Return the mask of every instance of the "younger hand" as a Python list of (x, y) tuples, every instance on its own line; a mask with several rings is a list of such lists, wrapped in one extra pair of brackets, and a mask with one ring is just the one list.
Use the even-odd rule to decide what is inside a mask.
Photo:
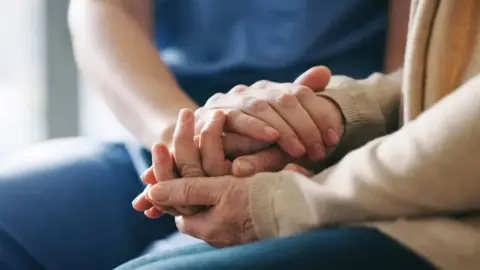
[(295, 83), (277, 83), (266, 81), (260, 81), (249, 87), (240, 85), (234, 88), (226, 94), (217, 94), (210, 98), (205, 105), (196, 112), (197, 118), (200, 124), (209, 110), (223, 110), (227, 116), (225, 131), (240, 134), (256, 140), (267, 142), (277, 142), (282, 149), (291, 156), (297, 158), (301, 157), (306, 153), (312, 161), (322, 160), (326, 154), (326, 148), (335, 147), (343, 133), (342, 115), (336, 105), (331, 101), (323, 97), (316, 96), (314, 90), (324, 89), (330, 79), (330, 71), (325, 67), (315, 67), (305, 73), (297, 79)]

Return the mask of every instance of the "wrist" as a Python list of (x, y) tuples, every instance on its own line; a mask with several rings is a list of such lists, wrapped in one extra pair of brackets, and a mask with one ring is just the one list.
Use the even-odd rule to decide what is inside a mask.
[[(342, 110), (340, 105), (333, 99), (329, 96), (319, 93), (317, 94), (317, 98), (321, 103), (319, 105), (326, 109), (324, 110), (330, 113), (329, 119), (332, 123), (336, 123), (332, 125), (334, 126), (328, 127), (334, 129), (337, 134), (340, 140), (343, 135), (345, 130), (346, 120), (345, 116)], [(319, 119), (319, 121), (324, 121), (323, 119)]]
[(151, 149), (155, 143), (161, 143), (165, 144), (169, 149), (171, 145), (173, 137), (173, 133), (175, 128), (175, 123), (169, 123), (169, 124), (150, 121), (145, 127), (142, 132), (137, 134), (139, 140), (147, 149)]

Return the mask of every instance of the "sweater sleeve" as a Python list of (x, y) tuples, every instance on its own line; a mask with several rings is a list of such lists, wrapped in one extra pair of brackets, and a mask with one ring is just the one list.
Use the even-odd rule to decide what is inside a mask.
[(390, 133), (399, 127), (401, 95), (401, 88), (402, 70), (386, 75), (376, 73), (364, 80), (357, 80), (344, 76), (333, 76), (327, 88), (327, 90), (318, 94), (331, 100), (340, 108), (343, 114), (345, 122), (345, 132), (340, 143), (329, 157), (329, 161), (335, 163), (350, 151), (359, 147), (374, 139)]
[(251, 190), (251, 209), (255, 226), (259, 237), (264, 238), (288, 235), (317, 227), (366, 221), (385, 220), (406, 217), (417, 217), (435, 215), (446, 215), (478, 210), (480, 206), (480, 145), (479, 141), (480, 127), (480, 76), (477, 76), (443, 99), (416, 119), (392, 134), (377, 139), (350, 153), (336, 165), (318, 174), (311, 179), (292, 172), (268, 173), (257, 174), (253, 179)]

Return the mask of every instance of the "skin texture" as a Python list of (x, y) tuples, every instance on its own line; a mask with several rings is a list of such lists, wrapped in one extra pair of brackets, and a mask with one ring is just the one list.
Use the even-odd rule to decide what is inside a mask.
[[(230, 175), (214, 177), (186, 177), (172, 181), (161, 181), (148, 188), (146, 192), (146, 199), (150, 204), (144, 202), (145, 206), (152, 207), (146, 211), (147, 216), (154, 218), (160, 216), (167, 209), (173, 208), (178, 209), (178, 205), (186, 206), (200, 211), (192, 215), (176, 216), (176, 223), (179, 231), (204, 240), (211, 245), (217, 247), (225, 247), (257, 240), (253, 226), (250, 211), (249, 201), (250, 177), (238, 178)], [(155, 162), (153, 167), (168, 168), (172, 165), (172, 158), (165, 145), (158, 144), (153, 152)], [(195, 139), (192, 133), (185, 132), (181, 138), (185, 146), (181, 149), (176, 149), (178, 156), (181, 152), (190, 153), (195, 152)], [(212, 115), (212, 123), (209, 135), (222, 130), (224, 116), (220, 111)], [(308, 176), (313, 174), (296, 164), (288, 164), (284, 169), (298, 172)], [(193, 122), (185, 121), (182, 127), (186, 129), (193, 129)], [(184, 110), (180, 116), (184, 120), (190, 116), (191, 112)], [(199, 174), (197, 169), (193, 169), (194, 174)], [(223, 159), (220, 154), (214, 158)], [(215, 150), (214, 146), (206, 150)], [(198, 162), (195, 158), (192, 162)]]
[[(196, 135), (200, 132), (211, 116), (213, 111), (220, 110), (226, 114), (226, 122), (222, 138), (225, 155), (231, 160), (235, 160), (232, 169), (233, 174), (239, 176), (247, 176), (258, 172), (279, 170), (296, 157), (301, 156), (297, 161), (303, 164), (305, 149), (313, 149), (308, 151), (307, 157), (314, 161), (322, 160), (325, 156), (325, 148), (334, 147), (338, 142), (343, 132), (342, 116), (338, 109), (331, 101), (321, 97), (315, 97), (313, 88), (317, 92), (323, 90), (330, 78), (330, 72), (327, 68), (321, 66), (310, 69), (303, 74), (292, 84), (279, 84), (271, 82), (260, 82), (239, 92), (236, 87), (226, 94), (219, 94), (209, 100), (205, 106), (196, 111)], [(259, 112), (263, 118), (278, 120), (267, 123), (250, 113), (248, 102), (266, 105), (266, 111)], [(285, 93), (286, 98), (294, 101), (294, 107), (288, 106), (284, 109), (281, 103), (282, 99), (277, 103), (278, 99), (271, 100), (271, 96), (279, 93), (279, 89)], [(296, 113), (306, 115), (304, 125), (289, 117), (289, 121), (299, 128), (291, 128), (289, 123), (281, 116)], [(219, 164), (212, 164), (211, 159), (206, 159), (203, 164), (206, 175), (214, 176), (219, 174), (213, 170), (219, 167)], [(308, 142), (303, 146), (296, 134), (301, 132), (304, 136), (302, 140)], [(296, 138), (296, 145), (301, 145), (295, 149), (295, 144), (288, 143), (290, 138)], [(279, 130), (264, 132), (266, 128), (272, 130), (273, 126), (280, 126)], [(255, 87), (259, 84), (265, 84), (263, 90)], [(269, 104), (274, 104), (278, 111), (272, 109)], [(299, 147), (302, 155), (295, 154)], [(243, 157), (236, 161), (236, 157)], [(278, 140), (279, 144), (275, 144)]]
[[(244, 135), (236, 135), (249, 147), (256, 144), (260, 145), (256, 153), (242, 156), (232, 163), (227, 159), (229, 149), (236, 149), (240, 156), (248, 152), (235, 140), (231, 141), (232, 147), (226, 146), (227, 138), (233, 138), (224, 135), (225, 129), (232, 132), (228, 127), (237, 126), (249, 131), (257, 129), (259, 132), (270, 126), (261, 120), (244, 112), (249, 110), (243, 107), (245, 100), (264, 101), (270, 98), (270, 93), (278, 93), (278, 89), (283, 89), (288, 98), (294, 99), (293, 106), (282, 107), (282, 99), (274, 99), (271, 103), (277, 106), (277, 110), (271, 109), (263, 113), (268, 118), (278, 117), (279, 122), (289, 128), (289, 124), (285, 123), (282, 114), (295, 113), (296, 110), (306, 115), (306, 121), (310, 126), (306, 125), (304, 132), (316, 135), (317, 140), (321, 140), (321, 132), (329, 140), (327, 145), (335, 146), (341, 136), (329, 134), (334, 129), (343, 134), (342, 117), (336, 106), (330, 101), (322, 97), (317, 97), (313, 91), (305, 85), (318, 88), (326, 86), (330, 76), (330, 71), (326, 68), (321, 66), (310, 69), (303, 74), (292, 84), (280, 84), (263, 81), (258, 83), (239, 92), (235, 88), (229, 93), (210, 100), (202, 110), (201, 124), (197, 123), (196, 128), (200, 130), (200, 135), (195, 136), (194, 127), (195, 123), (190, 110), (184, 110), (180, 113), (172, 140), (173, 144), (172, 157), (168, 165), (168, 172), (161, 171), (167, 169), (158, 165), (158, 157), (162, 156), (168, 160), (165, 156), (168, 151), (165, 146), (155, 145), (152, 148), (154, 166), (142, 175), (142, 179), (147, 185), (180, 177), (209, 176), (219, 176), (233, 174), (239, 176), (249, 176), (262, 171), (279, 171), (292, 161), (308, 167), (312, 165), (312, 161), (322, 160), (325, 155), (325, 147), (322, 142), (320, 150), (320, 155), (310, 160), (302, 157), (296, 158), (281, 148), (280, 144), (271, 146), (247, 137), (247, 133), (243, 131)], [(134, 208), (145, 213), (149, 217), (156, 218), (159, 214), (151, 206), (144, 194), (140, 194), (133, 203)], [(195, 210), (178, 207), (174, 209), (161, 209), (175, 215), (192, 215)], [(257, 84), (262, 84), (266, 86), (258, 89)], [(230, 120), (239, 124), (228, 124)], [(222, 104), (225, 100), (229, 108)], [(291, 134), (297, 134), (295, 129)], [(296, 95), (289, 95), (295, 91)], [(277, 125), (273, 120), (272, 125)], [(237, 132), (242, 133), (241, 128)], [(267, 93), (262, 95), (258, 92)]]

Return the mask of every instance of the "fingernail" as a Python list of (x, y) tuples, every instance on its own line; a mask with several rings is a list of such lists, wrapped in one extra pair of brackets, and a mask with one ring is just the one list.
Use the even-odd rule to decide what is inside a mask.
[(236, 172), (235, 175), (240, 176), (246, 176), (251, 175), (255, 172), (255, 168), (251, 162), (243, 160), (235, 160), (234, 163), (233, 170), (237, 171)]
[(164, 185), (156, 184), (149, 189), (147, 193), (148, 199), (157, 202), (163, 202), (168, 201), (169, 197), (169, 191)]
[(294, 138), (290, 138), (288, 142), (292, 145), (292, 150), (291, 148), (292, 153), (289, 154), (293, 156), (294, 157), (300, 157), (304, 155), (306, 151), (305, 147), (303, 145), (298, 139)]
[(311, 156), (310, 154), (310, 158), (314, 161), (317, 161), (322, 160), (325, 156), (325, 151), (324, 147), (322, 143), (317, 143), (313, 146), (313, 150)]
[(328, 137), (329, 141), (334, 145), (331, 146), (338, 144), (340, 139), (338, 134), (332, 129), (329, 129), (327, 132)]
[(277, 139), (279, 135), (280, 135), (278, 131), (271, 127), (267, 126), (266, 125), (263, 129), (264, 133), (267, 137), (273, 139), (271, 140)]

